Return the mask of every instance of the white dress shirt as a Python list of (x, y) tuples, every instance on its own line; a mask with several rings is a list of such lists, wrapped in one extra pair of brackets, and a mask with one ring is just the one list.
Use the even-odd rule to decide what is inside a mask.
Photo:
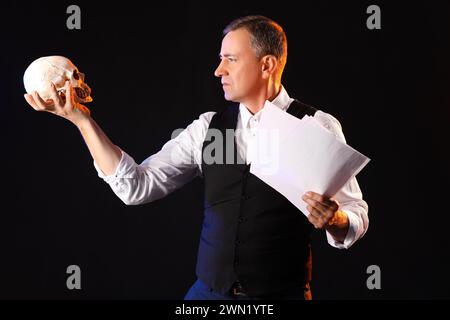
[[(139, 165), (127, 153), (122, 150), (122, 156), (115, 173), (106, 177), (94, 160), (94, 165), (100, 178), (110, 185), (115, 194), (127, 205), (136, 205), (150, 202), (163, 197), (187, 183), (197, 176), (201, 175), (201, 159), (202, 147), (209, 124), (215, 112), (202, 113), (199, 118), (192, 123), (177, 136), (166, 143), (159, 152), (147, 158)], [(353, 243), (364, 235), (368, 227), (368, 205), (362, 198), (362, 194), (357, 181), (355, 177), (349, 180), (346, 184), (334, 197), (340, 203), (340, 209), (348, 215), (349, 223), (349, 230), (343, 243), (337, 241), (327, 232), (327, 239), (329, 244), (337, 248), (349, 248)], [(237, 124), (236, 147), (239, 154), (247, 163), (251, 163), (250, 156), (255, 144), (255, 137), (259, 120), (264, 109), (253, 115), (244, 105), (240, 104)], [(339, 121), (329, 114), (318, 110), (313, 117), (341, 141), (345, 142), (345, 138)], [(293, 100), (283, 87), (279, 94), (271, 103), (285, 111)]]

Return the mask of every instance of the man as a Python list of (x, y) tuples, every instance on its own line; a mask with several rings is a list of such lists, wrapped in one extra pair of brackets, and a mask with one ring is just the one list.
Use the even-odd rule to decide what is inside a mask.
[[(214, 74), (221, 79), (226, 100), (239, 103), (217, 113), (209, 112), (203, 114), (176, 137), (165, 144), (160, 152), (151, 156), (139, 165), (127, 154), (111, 142), (92, 118), (88, 109), (74, 101), (72, 88), (66, 83), (67, 99), (63, 100), (54, 89), (51, 101), (43, 101), (36, 92), (24, 97), (35, 110), (52, 112), (69, 120), (79, 128), (92, 156), (99, 176), (105, 180), (121, 200), (128, 205), (142, 204), (161, 198), (202, 174), (205, 182), (205, 214), (199, 248), (196, 271), (198, 279), (186, 294), (185, 299), (310, 299), (309, 283), (311, 275), (310, 231), (313, 226), (318, 229), (325, 229), (328, 241), (334, 247), (347, 248), (364, 235), (368, 226), (367, 206), (355, 178), (351, 179), (332, 199), (311, 191), (300, 196), (308, 205), (308, 218), (279, 193), (253, 175), (249, 171), (258, 123), (266, 100), (271, 101), (276, 106), (300, 118), (307, 114), (312, 116), (341, 140), (345, 141), (339, 122), (330, 115), (291, 98), (280, 83), (287, 56), (287, 40), (284, 32), (278, 24), (268, 18), (260, 16), (248, 16), (233, 21), (225, 28), (220, 55), (220, 63)], [(228, 129), (235, 129), (238, 133), (231, 141), (236, 147), (232, 158), (244, 160), (231, 163), (218, 161), (212, 163), (204, 160), (204, 152), (211, 143), (207, 133), (213, 130), (224, 132)]]

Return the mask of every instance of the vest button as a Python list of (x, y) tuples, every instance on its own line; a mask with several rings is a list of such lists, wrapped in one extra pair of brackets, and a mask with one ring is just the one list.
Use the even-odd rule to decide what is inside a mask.
[(242, 242), (240, 240), (236, 240), (235, 243), (236, 245), (240, 245)]
[(243, 195), (242, 198), (244, 200), (248, 200), (250, 197), (247, 195)]
[(238, 220), (239, 223), (241, 223), (245, 221), (245, 218), (244, 217), (240, 217)]

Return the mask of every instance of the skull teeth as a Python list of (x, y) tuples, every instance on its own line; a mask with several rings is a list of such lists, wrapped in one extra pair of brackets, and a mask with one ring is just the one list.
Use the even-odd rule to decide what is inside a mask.
[(79, 88), (75, 88), (76, 94), (79, 98), (83, 99), (87, 97), (87, 94), (83, 89)]

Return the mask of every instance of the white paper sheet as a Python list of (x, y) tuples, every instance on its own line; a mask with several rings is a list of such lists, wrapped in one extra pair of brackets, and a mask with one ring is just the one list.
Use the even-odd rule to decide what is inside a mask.
[(300, 198), (305, 192), (312, 191), (329, 196), (335, 195), (349, 179), (357, 175), (370, 160), (370, 159), (340, 140), (332, 133), (322, 126), (312, 117), (306, 116), (301, 120), (280, 109), (267, 101), (260, 119), (256, 141), (256, 147), (251, 162), (250, 172), (258, 177), (283, 195), (306, 215), (310, 215), (306, 208), (307, 204)]

